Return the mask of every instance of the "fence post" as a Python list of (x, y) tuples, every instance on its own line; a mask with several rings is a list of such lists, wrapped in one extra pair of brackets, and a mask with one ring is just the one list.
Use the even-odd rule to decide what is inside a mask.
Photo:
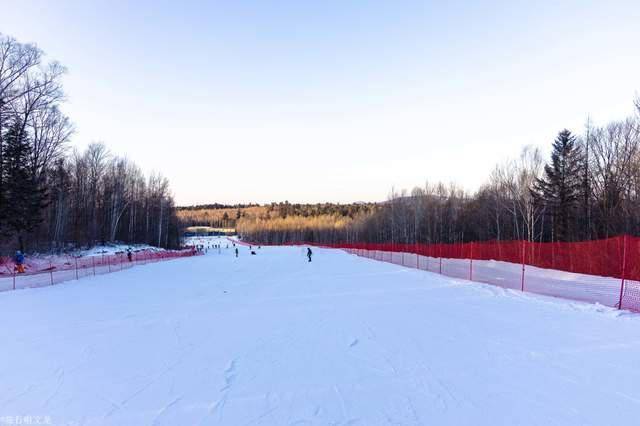
[(521, 282), (521, 291), (524, 292), (524, 288), (525, 268), (525, 261), (526, 245), (527, 241), (523, 239), (521, 247), (521, 261), (522, 265)]
[(14, 267), (13, 276), (13, 290), (17, 289), (16, 288), (16, 272)]
[(50, 273), (50, 284), (53, 285), (53, 268), (51, 260), (50, 262), (50, 269), (49, 267)]
[(95, 270), (95, 257), (93, 256), (91, 257), (92, 261), (93, 274), (94, 276), (96, 275)]
[(626, 261), (626, 256), (627, 252), (626, 248), (627, 244), (627, 235), (626, 233), (623, 237), (623, 249), (622, 268), (622, 272), (620, 292), (619, 299), (618, 308), (622, 310), (622, 305), (623, 295), (625, 283)]
[[(111, 269), (110, 258), (111, 257), (107, 256), (108, 270), (108, 272), (111, 272)], [(104, 253), (103, 255), (103, 260), (104, 258)]]
[(470, 263), (469, 276), (469, 280), (472, 281), (472, 277), (473, 277), (472, 273), (473, 269), (473, 242), (471, 242), (470, 245)]
[(76, 280), (80, 279), (79, 278), (78, 273), (78, 259), (79, 258), (75, 257), (75, 270)]

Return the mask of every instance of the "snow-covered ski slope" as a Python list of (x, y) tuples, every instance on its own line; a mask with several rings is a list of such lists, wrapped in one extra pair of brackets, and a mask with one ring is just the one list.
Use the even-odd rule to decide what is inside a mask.
[(357, 257), (338, 250), (315, 249), (313, 262), (308, 264), (303, 247), (262, 247), (254, 257), (242, 246), (236, 259), (232, 249), (211, 250), (204, 256), (159, 263), (46, 288), (0, 293), (0, 338), (0, 416), (48, 416), (55, 425), (286, 425), (301, 424), (499, 425), (638, 425), (640, 409), (640, 316), (576, 302), (529, 295)]

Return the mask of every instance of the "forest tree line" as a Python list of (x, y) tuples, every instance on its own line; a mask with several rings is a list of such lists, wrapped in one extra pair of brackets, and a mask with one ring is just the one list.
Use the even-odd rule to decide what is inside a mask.
[(145, 176), (135, 164), (125, 158), (111, 154), (106, 146), (100, 143), (93, 143), (82, 151), (70, 149), (69, 142), (74, 130), (71, 120), (60, 109), (65, 97), (61, 81), (66, 69), (57, 62), (46, 62), (44, 53), (34, 45), (21, 43), (10, 37), (0, 33), (0, 252), (8, 253), (17, 249), (28, 250), (61, 250), (111, 241), (121, 241), (129, 243), (146, 243), (164, 247), (176, 247), (179, 243), (178, 223), (168, 181), (160, 175)]
[(177, 207), (177, 214), (180, 225), (182, 229), (192, 227), (235, 228), (238, 220), (242, 216), (252, 217), (261, 215), (265, 208), (256, 204), (246, 204), (228, 205), (215, 203), (217, 204), (209, 204), (184, 207)]
[(238, 231), (245, 239), (265, 244), (302, 241), (335, 243), (340, 242), (419, 243), (451, 243), (488, 240), (575, 241), (598, 239), (623, 234), (640, 235), (640, 99), (635, 102), (635, 113), (629, 118), (594, 127), (589, 121), (581, 134), (562, 129), (551, 144), (551, 155), (547, 159), (538, 148), (526, 146), (519, 157), (496, 166), (485, 183), (475, 192), (469, 193), (454, 183), (433, 183), (407, 191), (392, 191), (388, 200), (346, 221), (337, 215), (332, 225), (329, 215), (320, 220), (315, 218), (291, 217), (286, 221), (276, 217), (269, 220), (254, 218), (239, 222)]
[(237, 232), (242, 236), (250, 240), (267, 244), (280, 244), (288, 242), (311, 241), (329, 242), (343, 240), (348, 237), (355, 226), (374, 214), (379, 208), (378, 203), (356, 203), (344, 204), (330, 203), (304, 204), (284, 202), (285, 203), (272, 203), (265, 207), (264, 213), (256, 217), (242, 216), (237, 223)]
[(231, 228), (246, 229), (249, 225), (253, 229), (264, 228), (268, 226), (277, 226), (281, 229), (293, 227), (283, 225), (284, 222), (291, 222), (295, 217), (298, 222), (321, 216), (328, 218), (333, 217), (342, 224), (344, 218), (352, 218), (356, 216), (369, 213), (376, 208), (376, 203), (353, 203), (347, 204), (329, 203), (302, 204), (285, 202), (273, 202), (265, 205), (251, 204), (224, 205), (220, 204), (212, 204), (184, 207), (178, 207), (178, 217), (182, 228), (194, 226), (206, 226), (216, 228)]

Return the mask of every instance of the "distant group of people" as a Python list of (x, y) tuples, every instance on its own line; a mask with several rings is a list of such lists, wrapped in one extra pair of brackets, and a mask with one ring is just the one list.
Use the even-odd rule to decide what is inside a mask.
[[(200, 253), (204, 253), (204, 254), (208, 253), (209, 249), (217, 249), (220, 254), (223, 247), (223, 244), (219, 243), (209, 243), (207, 244), (195, 244), (194, 246), (195, 250), (199, 252)], [(230, 247), (228, 243), (227, 243), (224, 248), (229, 249)]]

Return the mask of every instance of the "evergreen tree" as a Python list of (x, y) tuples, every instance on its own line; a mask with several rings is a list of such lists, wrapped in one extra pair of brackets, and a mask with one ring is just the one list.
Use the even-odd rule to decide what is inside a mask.
[(23, 130), (22, 122), (15, 120), (5, 133), (4, 138), (3, 166), (4, 198), (5, 207), (3, 210), (8, 231), (18, 236), (20, 249), (24, 251), (24, 243), (23, 238), (25, 233), (33, 232), (42, 219), (42, 210), (44, 206), (44, 191), (40, 189), (30, 169), (28, 161), (32, 148)]
[(534, 196), (543, 203), (546, 211), (552, 217), (552, 240), (559, 241), (566, 241), (571, 239), (573, 222), (575, 218), (575, 212), (582, 194), (583, 184), (582, 163), (582, 153), (579, 146), (576, 142), (576, 138), (568, 129), (560, 131), (554, 142), (551, 158), (551, 163), (545, 166), (543, 178), (538, 178), (534, 186)]

